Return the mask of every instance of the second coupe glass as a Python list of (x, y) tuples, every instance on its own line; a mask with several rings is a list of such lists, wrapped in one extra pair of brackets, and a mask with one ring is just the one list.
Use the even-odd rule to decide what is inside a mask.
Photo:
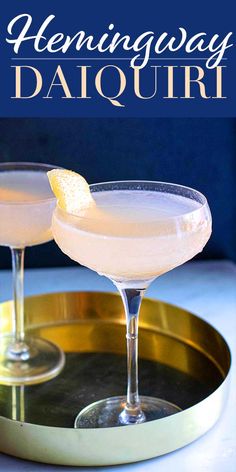
[(13, 334), (0, 336), (0, 383), (8, 385), (18, 385), (39, 383), (52, 378), (58, 374), (64, 365), (64, 354), (56, 345), (44, 339), (32, 337), (25, 333), (24, 318), (24, 293), (23, 289), (24, 269), (24, 253), (25, 247), (44, 243), (52, 240), (51, 225), (52, 215), (56, 201), (48, 183), (47, 172), (53, 168), (47, 164), (27, 163), (5, 163), (0, 165), (0, 245), (10, 247), (12, 256), (14, 308), (13, 319)]

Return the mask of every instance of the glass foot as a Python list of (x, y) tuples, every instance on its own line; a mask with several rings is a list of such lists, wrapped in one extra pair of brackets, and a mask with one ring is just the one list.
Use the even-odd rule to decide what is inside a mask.
[(0, 339), (0, 384), (7, 385), (23, 385), (40, 383), (54, 378), (62, 369), (65, 363), (65, 356), (61, 349), (49, 341), (39, 338), (25, 338), (24, 342), (20, 342), (16, 343), (13, 336), (2, 336)]
[(141, 409), (142, 413), (137, 416), (137, 421), (132, 421), (133, 416), (130, 422), (127, 422), (127, 417), (125, 409), (126, 400), (126, 396), (121, 396), (117, 397), (112, 397), (94, 403), (84, 408), (78, 415), (75, 420), (74, 427), (77, 428), (100, 428), (120, 426), (131, 424), (136, 424), (159, 419), (170, 416), (182, 410), (177, 406), (164, 400), (156, 398), (143, 396), (140, 397), (141, 403)]

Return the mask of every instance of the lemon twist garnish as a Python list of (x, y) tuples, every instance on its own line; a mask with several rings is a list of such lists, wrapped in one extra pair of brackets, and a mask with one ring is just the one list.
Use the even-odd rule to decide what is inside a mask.
[(64, 210), (72, 214), (78, 215), (84, 212), (88, 208), (95, 205), (95, 202), (91, 194), (89, 186), (86, 180), (79, 174), (73, 171), (62, 169), (54, 169), (46, 173), (48, 177), (52, 190), (55, 195), (57, 199), (58, 205)]

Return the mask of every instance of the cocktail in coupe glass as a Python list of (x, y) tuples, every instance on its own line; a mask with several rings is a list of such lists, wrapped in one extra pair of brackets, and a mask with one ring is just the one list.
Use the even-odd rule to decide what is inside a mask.
[(32, 246), (47, 242), (52, 239), (51, 224), (52, 214), (56, 204), (56, 200), (51, 190), (47, 177), (47, 173), (52, 167), (46, 164), (26, 163), (5, 163), (0, 165), (0, 245), (10, 247), (12, 256), (14, 300), (13, 327), (13, 334), (0, 336), (0, 383), (8, 385), (18, 385), (39, 383), (52, 378), (59, 373), (64, 364), (64, 354), (57, 346), (43, 339), (29, 336), (25, 334), (24, 323), (24, 299), (23, 288), (24, 266), (24, 251), (26, 246)]
[(206, 199), (201, 193), (183, 186), (167, 183), (143, 181), (120, 181), (90, 185), (90, 192), (96, 204), (82, 211), (80, 215), (69, 214), (58, 205), (54, 213), (52, 228), (54, 239), (63, 252), (72, 259), (96, 271), (112, 280), (120, 292), (124, 305), (127, 324), (127, 361), (128, 385), (126, 397), (114, 397), (99, 401), (88, 406), (79, 413), (75, 421), (75, 427), (87, 428), (106, 427), (135, 424), (160, 418), (176, 413), (181, 409), (165, 400), (144, 396), (140, 397), (138, 391), (138, 368), (137, 364), (138, 334), (138, 316), (142, 298), (146, 289), (155, 278), (184, 263), (202, 250), (211, 235), (211, 215)]

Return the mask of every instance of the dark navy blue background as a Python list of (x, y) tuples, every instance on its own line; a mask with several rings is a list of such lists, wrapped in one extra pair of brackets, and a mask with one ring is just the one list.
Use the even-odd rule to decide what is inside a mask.
[[(11, 46), (5, 42), (8, 22), (17, 14), (28, 13), (33, 15), (33, 32), (35, 33), (48, 14), (56, 14), (56, 21), (47, 29), (52, 34), (59, 31), (72, 35), (81, 30), (99, 37), (106, 31), (109, 24), (114, 23), (117, 31), (136, 37), (146, 30), (154, 30), (156, 37), (165, 31), (175, 35), (179, 26), (186, 28), (190, 36), (204, 30), (211, 36), (217, 32), (223, 37), (230, 31), (234, 32), (232, 40), (236, 43), (235, 30), (236, 5), (234, 0), (226, 0), (222, 3), (211, 0), (160, 2), (153, 0), (142, 2), (122, 0), (115, 2), (106, 1), (90, 2), (43, 0), (36, 2), (29, 0), (10, 0), (1, 4), (0, 27), (0, 117), (14, 117), (0, 120), (0, 161), (17, 160), (49, 162), (77, 170), (91, 182), (122, 179), (151, 179), (172, 181), (195, 187), (207, 195), (213, 214), (213, 235), (201, 258), (225, 257), (236, 260), (235, 186), (236, 172), (236, 122), (232, 119), (214, 117), (236, 117), (236, 51), (235, 46), (226, 52), (227, 61), (221, 63), (227, 66), (224, 82), (224, 92), (229, 98), (225, 100), (162, 100), (158, 98), (145, 101), (133, 97), (127, 61), (108, 61), (118, 65), (125, 70), (128, 84), (127, 90), (120, 100), (127, 107), (118, 109), (96, 94), (92, 78), (96, 71), (106, 64), (98, 53), (68, 51), (68, 55), (76, 57), (97, 57), (98, 61), (60, 61), (73, 93), (77, 80), (76, 65), (94, 65), (88, 85), (93, 100), (63, 100), (59, 98), (43, 101), (41, 97), (31, 100), (10, 100), (14, 89), (13, 70), (10, 65), (32, 65), (40, 69), (46, 82), (50, 83), (58, 61), (13, 61), (14, 54)], [(51, 243), (27, 250), (27, 266), (63, 265), (72, 263)], [(0, 268), (9, 266), (10, 261), (7, 249), (0, 248)], [(19, 57), (37, 57), (32, 48), (32, 44), (23, 46)], [(175, 65), (181, 62), (157, 61), (149, 65)], [(146, 69), (144, 88), (148, 87), (148, 69)], [(180, 90), (182, 83), (180, 75), (175, 87)], [(32, 86), (31, 79), (23, 82), (25, 87)], [(113, 54), (121, 56), (125, 53), (120, 50)], [(164, 80), (162, 76), (159, 86), (163, 87)], [(181, 61), (182, 66), (192, 62)], [(44, 58), (52, 55), (43, 53)], [(43, 117), (37, 120), (29, 117)], [(202, 61), (194, 63), (202, 66)], [(193, 53), (195, 57), (202, 54)]]
[[(109, 101), (98, 96), (94, 86), (94, 76), (98, 69), (108, 63), (100, 60), (101, 55), (96, 52), (89, 52), (84, 49), (79, 53), (72, 50), (68, 52), (68, 56), (81, 57), (97, 57), (99, 61), (12, 61), (11, 57), (15, 56), (10, 45), (5, 42), (7, 24), (16, 15), (22, 13), (31, 13), (33, 17), (33, 28), (34, 34), (48, 14), (56, 14), (56, 19), (48, 29), (51, 34), (60, 31), (73, 35), (81, 29), (98, 37), (106, 32), (109, 24), (114, 23), (117, 30), (124, 34), (128, 33), (135, 38), (144, 31), (153, 30), (157, 38), (164, 30), (174, 35), (180, 26), (185, 27), (190, 36), (204, 30), (211, 36), (218, 32), (222, 37), (232, 30), (234, 34), (232, 39), (235, 43), (235, 22), (236, 6), (234, 0), (230, 0), (220, 3), (214, 0), (191, 2), (184, 0), (176, 2), (159, 2), (151, 0), (145, 2), (129, 1), (109, 2), (105, 1), (93, 2), (78, 2), (70, 0), (60, 2), (55, 0), (35, 2), (28, 0), (9, 0), (0, 6), (1, 56), (0, 116), (58, 116), (137, 117), (146, 116), (150, 117), (163, 116), (235, 116), (236, 92), (236, 46), (226, 51), (227, 60), (221, 63), (228, 66), (224, 73), (224, 91), (228, 98), (224, 100), (205, 100), (200, 98), (191, 100), (165, 100), (158, 98), (150, 100), (140, 100), (135, 97), (132, 90), (132, 78), (128, 61), (113, 61), (111, 56), (110, 62), (118, 65), (125, 70), (128, 84), (127, 89), (120, 101), (125, 104), (125, 108), (113, 107)], [(11, 65), (31, 65), (39, 68), (45, 80), (44, 96), (59, 62), (61, 64), (69, 84), (72, 88), (72, 95), (77, 92), (78, 72), (76, 65), (92, 65), (88, 87), (93, 97), (91, 100), (63, 100), (58, 97), (44, 101), (41, 96), (30, 100), (10, 100), (14, 90), (14, 74)], [(173, 61), (152, 61), (149, 65), (175, 65), (194, 64), (203, 65), (203, 61)], [(30, 44), (25, 44), (18, 57), (37, 57)], [(179, 93), (183, 92), (183, 71), (177, 73), (176, 89)], [(27, 76), (23, 85), (32, 89), (32, 78)], [(120, 48), (113, 56), (129, 56), (130, 52), (123, 52)], [(42, 57), (65, 57), (59, 53), (53, 55), (42, 53)], [(162, 75), (159, 85), (162, 92), (166, 80)], [(213, 94), (212, 78), (208, 78), (209, 92)], [(148, 84), (148, 70), (145, 70), (144, 89)], [(193, 53), (194, 57), (200, 57), (207, 53)], [(112, 79), (108, 79), (107, 90), (112, 86)], [(184, 57), (184, 51), (174, 53)], [(212, 75), (212, 70), (206, 73)]]
[[(228, 258), (236, 261), (236, 204), (235, 193), (236, 171), (236, 119), (176, 119), (172, 118), (166, 119), (50, 119), (0, 119), (0, 161), (39, 161), (67, 167), (80, 172), (91, 183), (102, 181), (125, 179), (144, 179), (169, 181), (191, 186), (201, 191), (207, 196), (213, 217), (213, 233), (210, 241), (200, 257), (207, 258)], [(61, 253), (54, 243), (50, 243), (32, 248), (28, 248), (26, 254), (26, 266), (72, 265), (72, 261)], [(0, 268), (10, 267), (10, 250), (0, 247)]]

